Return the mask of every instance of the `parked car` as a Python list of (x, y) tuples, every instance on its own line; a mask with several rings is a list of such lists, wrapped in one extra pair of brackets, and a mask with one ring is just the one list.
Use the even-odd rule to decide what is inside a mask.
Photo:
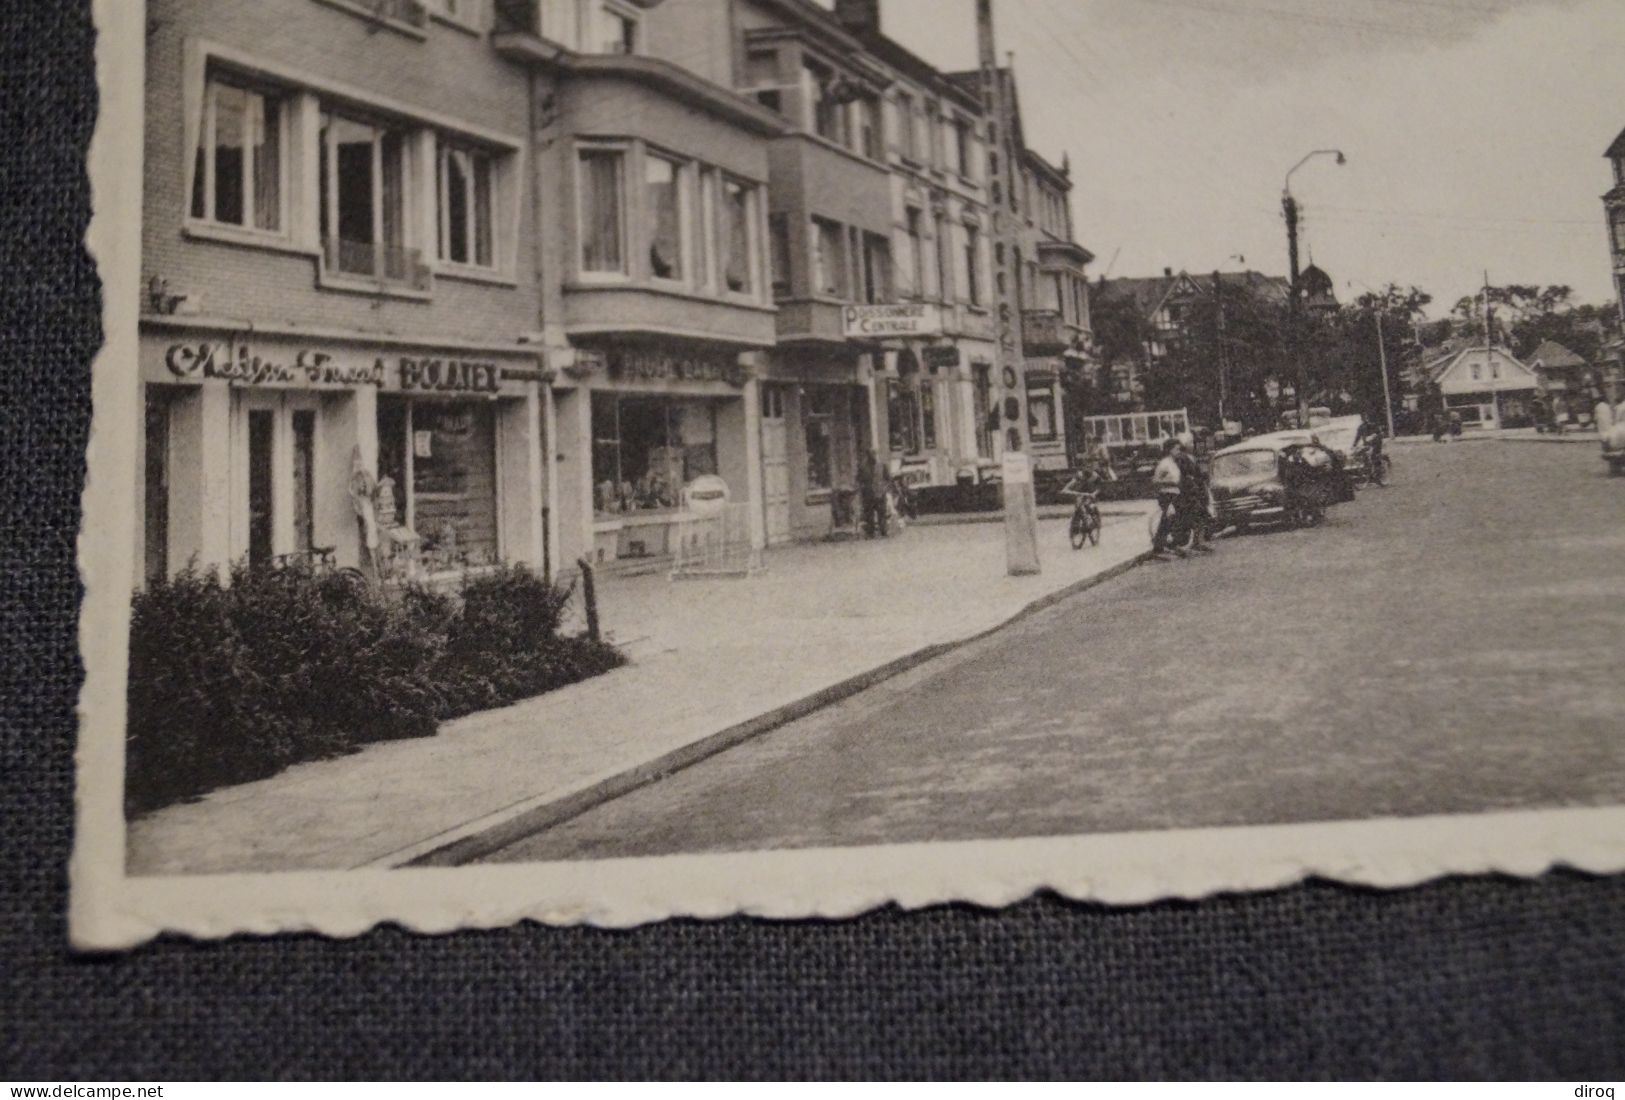
[(1209, 471), (1218, 523), (1244, 529), (1255, 524), (1275, 523), (1292, 526), (1314, 526), (1322, 521), (1327, 506), (1354, 498), (1353, 482), (1340, 457), (1319, 442), (1314, 432), (1290, 430), (1254, 437), (1216, 452)]

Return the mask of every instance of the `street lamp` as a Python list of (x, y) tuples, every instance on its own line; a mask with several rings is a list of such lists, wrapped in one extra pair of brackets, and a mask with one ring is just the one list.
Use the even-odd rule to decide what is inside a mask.
[(1289, 313), (1288, 325), (1293, 355), (1297, 360), (1298, 372), (1298, 427), (1305, 430), (1308, 426), (1308, 380), (1307, 365), (1301, 350), (1298, 328), (1299, 302), (1299, 277), (1298, 232), (1299, 208), (1290, 191), (1291, 176), (1315, 157), (1333, 156), (1339, 166), (1347, 164), (1346, 154), (1336, 149), (1323, 149), (1313, 151), (1302, 158), (1287, 172), (1283, 183), (1282, 204), (1287, 222), (1290, 274)]
[[(1395, 432), (1388, 368), (1382, 322), (1383, 308), (1373, 310), (1375, 323), (1385, 404), (1384, 408), (1389, 438), (1394, 438)], [(1375, 298), (1379, 293), (1362, 282), (1353, 279), (1349, 285), (1362, 287)], [(1382, 305), (1386, 305), (1385, 297)]]

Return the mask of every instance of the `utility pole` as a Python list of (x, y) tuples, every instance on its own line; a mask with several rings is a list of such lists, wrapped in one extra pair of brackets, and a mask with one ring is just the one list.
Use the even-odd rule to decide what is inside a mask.
[(1382, 312), (1378, 311), (1375, 315), (1376, 328), (1384, 398), (1384, 410), (1389, 439), (1395, 437), (1395, 428), (1390, 387), (1388, 366), (1382, 320)]
[(1486, 358), (1486, 369), (1489, 373), (1488, 381), (1490, 386), (1495, 423), (1498, 430), (1502, 425), (1502, 420), (1498, 388), (1495, 377), (1491, 322), (1490, 287), (1487, 268), (1484, 273), (1484, 286), (1483, 290), (1484, 304), (1483, 316)]
[(1218, 380), (1219, 384), (1218, 407), (1220, 430), (1224, 431), (1227, 391), (1224, 324), (1224, 305), (1220, 273), (1216, 268), (1212, 275), (1212, 282), (1216, 312), (1216, 345), (1218, 364)]
[(1308, 378), (1307, 365), (1302, 353), (1299, 336), (1300, 294), (1299, 283), (1300, 279), (1298, 237), (1299, 209), (1295, 199), (1288, 191), (1283, 193), (1282, 203), (1287, 225), (1289, 252), (1288, 346), (1297, 368), (1297, 384), (1298, 428), (1306, 429), (1309, 423), (1308, 406)]

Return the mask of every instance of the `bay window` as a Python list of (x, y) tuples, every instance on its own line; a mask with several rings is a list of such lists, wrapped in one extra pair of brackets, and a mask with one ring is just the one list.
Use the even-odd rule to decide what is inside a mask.
[(684, 217), (683, 172), (681, 166), (667, 158), (651, 154), (645, 158), (645, 211), (649, 244), (649, 258), (652, 274), (660, 279), (681, 280), (684, 276)]
[(729, 292), (749, 295), (754, 293), (754, 247), (755, 189), (739, 181), (724, 179), (722, 186), (721, 242), (718, 249), (722, 263), (724, 285)]
[(190, 213), (194, 219), (267, 232), (283, 230), (284, 113), (280, 99), (212, 76), (206, 85), (194, 165)]
[(585, 149), (579, 153), (579, 192), (580, 259), (582, 271), (592, 273), (625, 273), (626, 267), (623, 240), (623, 195), (624, 156), (619, 150)]
[(846, 247), (846, 234), (841, 224), (815, 217), (812, 221), (814, 289), (816, 293), (842, 299), (848, 297), (848, 269)]
[(408, 196), (408, 139), (399, 128), (371, 123), (329, 112), (323, 115), (320, 143), (321, 229), (327, 266), (340, 273), (401, 282), (417, 280), (417, 251), (407, 249), (406, 232)]
[(495, 266), (493, 205), (495, 158), (488, 152), (458, 147), (441, 142), (438, 157), (439, 233), (439, 256), (440, 260), (489, 268)]

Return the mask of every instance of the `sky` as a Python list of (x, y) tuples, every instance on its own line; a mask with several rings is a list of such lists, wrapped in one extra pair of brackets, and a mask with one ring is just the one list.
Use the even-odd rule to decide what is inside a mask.
[[(1027, 142), (1054, 163), (1071, 156), (1077, 237), (1098, 256), (1090, 272), (1124, 276), (1243, 267), (1284, 275), (1288, 266), (1280, 195), (1287, 170), (1312, 149), (1341, 148), (1348, 164), (1318, 157), (1292, 175), (1291, 190), (1303, 209), (1304, 252), (1331, 274), (1345, 299), (1390, 281), (1432, 293), (1437, 316), (1489, 279), (1494, 283), (1567, 284), (1582, 303), (1612, 301), (1608, 245), (1600, 197), (1613, 181), (1603, 152), (1625, 126), (1625, 0), (993, 0), (999, 51), (1014, 51)], [(974, 0), (881, 0), (884, 32), (941, 68), (975, 66)]]

